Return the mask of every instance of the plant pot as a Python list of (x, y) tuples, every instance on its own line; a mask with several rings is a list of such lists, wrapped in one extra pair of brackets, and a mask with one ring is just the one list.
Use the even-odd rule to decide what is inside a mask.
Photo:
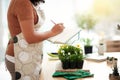
[(62, 65), (62, 68), (65, 69), (69, 69), (70, 68), (70, 64), (69, 60), (65, 60), (67, 61), (61, 61)]
[(92, 51), (93, 46), (84, 46), (84, 50), (85, 54), (89, 54), (93, 52)]
[(70, 45), (64, 45), (60, 47), (58, 51), (58, 56), (61, 61), (62, 65), (62, 68), (65, 69), (70, 69), (71, 68), (72, 69), (77, 68), (76, 64), (77, 66), (77, 61), (80, 60), (84, 59), (83, 58), (83, 50), (81, 48)]
[(109, 80), (120, 80), (120, 76), (116, 76), (112, 74), (109, 74)]
[(70, 61), (70, 68), (73, 69), (77, 68), (77, 62), (75, 61)]
[(84, 60), (80, 61), (77, 61), (77, 68), (82, 69), (83, 68)]

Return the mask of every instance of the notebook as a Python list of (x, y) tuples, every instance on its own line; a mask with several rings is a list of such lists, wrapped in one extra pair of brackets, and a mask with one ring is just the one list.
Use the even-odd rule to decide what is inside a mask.
[(55, 36), (48, 39), (48, 41), (52, 42), (52, 43), (65, 44), (69, 42), (69, 40), (70, 40), (76, 35), (80, 32), (80, 28), (65, 28), (62, 33), (59, 34)]

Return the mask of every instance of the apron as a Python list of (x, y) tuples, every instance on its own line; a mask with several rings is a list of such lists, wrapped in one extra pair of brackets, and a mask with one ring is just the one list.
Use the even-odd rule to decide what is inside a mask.
[[(15, 62), (15, 68), (16, 80), (39, 80), (39, 77), (41, 69), (42, 60), (43, 52), (42, 50), (43, 46), (42, 42), (38, 43), (28, 44), (24, 37), (22, 33), (21, 33), (17, 35), (13, 38), (14, 42), (14, 46)], [(40, 10), (36, 10), (38, 14), (39, 18), (39, 20), (37, 24), (35, 25), (34, 26), (34, 30), (38, 30), (39, 28), (42, 24), (45, 18), (43, 12)]]

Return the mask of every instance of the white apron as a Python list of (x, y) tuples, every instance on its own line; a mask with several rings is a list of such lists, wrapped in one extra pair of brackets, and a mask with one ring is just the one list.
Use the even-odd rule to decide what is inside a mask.
[[(13, 38), (14, 40), (14, 46), (15, 62), (15, 68), (16, 76), (16, 80), (39, 80), (39, 77), (41, 69), (42, 59), (43, 53), (42, 49), (43, 45), (42, 47), (42, 42), (38, 43), (30, 44), (28, 44), (24, 37), (22, 33), (21, 33), (17, 35)], [(44, 19), (44, 15), (42, 11), (38, 11), (40, 12), (37, 11), (39, 17), (39, 19), (38, 23), (34, 26), (36, 31), (37, 30), (39, 29), (39, 28), (42, 24), (44, 20), (42, 19)], [(29, 32), (29, 29), (28, 30)]]

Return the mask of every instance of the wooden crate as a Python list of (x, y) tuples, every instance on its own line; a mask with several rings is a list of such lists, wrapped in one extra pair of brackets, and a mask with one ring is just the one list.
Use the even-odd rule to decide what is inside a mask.
[(106, 41), (106, 51), (109, 52), (120, 52), (120, 40), (115, 40), (111, 41)]

